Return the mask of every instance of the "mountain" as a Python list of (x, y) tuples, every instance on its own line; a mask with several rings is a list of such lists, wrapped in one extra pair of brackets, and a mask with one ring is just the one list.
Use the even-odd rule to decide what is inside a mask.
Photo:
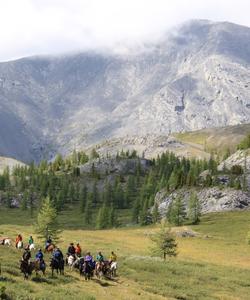
[(250, 28), (225, 22), (218, 23), (202, 20), (195, 20), (183, 24), (169, 32), (155, 45), (146, 45), (144, 50), (123, 55), (91, 52), (54, 57), (30, 57), (8, 62), (0, 63), (0, 155), (10, 156), (25, 161), (38, 160), (43, 157), (50, 158), (56, 152), (67, 153), (76, 148), (83, 148), (107, 139), (134, 136), (140, 137), (149, 134), (164, 136), (174, 132), (237, 124), (250, 123)]
[(0, 156), (0, 176), (4, 171), (7, 167), (8, 167), (11, 172), (13, 168), (17, 166), (25, 166), (25, 164), (21, 162), (11, 158), (3, 157)]

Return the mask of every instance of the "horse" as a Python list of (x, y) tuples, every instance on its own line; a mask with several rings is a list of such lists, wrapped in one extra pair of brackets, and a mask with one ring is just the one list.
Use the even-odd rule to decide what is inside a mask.
[(103, 277), (104, 276), (110, 275), (110, 265), (108, 261), (105, 261), (101, 262), (97, 262), (95, 266), (95, 275), (99, 278)]
[(35, 250), (36, 248), (35, 249), (35, 244), (33, 243), (29, 245), (29, 250), (32, 251), (30, 250)]
[(4, 241), (4, 245), (9, 246), (7, 247), (11, 246), (12, 243), (10, 238), (6, 238)]
[(80, 269), (80, 275), (84, 275), (85, 279), (86, 280), (90, 280), (91, 278), (92, 276), (93, 278), (94, 269), (90, 262), (86, 261), (84, 261), (82, 267)]
[(28, 279), (28, 276), (31, 276), (33, 270), (32, 265), (28, 262), (30, 261), (24, 260), (20, 260), (20, 269), (21, 271), (24, 275), (24, 279)]
[(45, 275), (46, 265), (44, 261), (36, 260), (30, 263), (32, 268), (36, 273), (36, 277), (37, 276), (39, 271), (42, 271), (43, 275)]
[(54, 274), (54, 269), (55, 271), (56, 269), (57, 275), (59, 270), (60, 275), (64, 275), (64, 261), (63, 259), (59, 260), (55, 258), (52, 257), (51, 260), (50, 265), (52, 272), (52, 278)]
[(17, 249), (23, 249), (23, 242), (21, 241), (19, 241), (16, 246)]
[(111, 262), (110, 267), (110, 273), (111, 277), (115, 277), (116, 276), (117, 266), (117, 262), (113, 261), (115, 262)]
[(69, 255), (67, 259), (67, 263), (71, 270), (73, 269), (74, 263), (76, 261), (76, 257), (73, 255)]
[(9, 247), (9, 245), (10, 247), (12, 243), (10, 238), (6, 237), (0, 239), (0, 243), (1, 245), (5, 245)]
[(45, 248), (45, 252), (46, 252), (50, 253), (53, 252), (54, 248), (55, 250), (55, 245), (54, 244), (50, 244), (49, 246)]

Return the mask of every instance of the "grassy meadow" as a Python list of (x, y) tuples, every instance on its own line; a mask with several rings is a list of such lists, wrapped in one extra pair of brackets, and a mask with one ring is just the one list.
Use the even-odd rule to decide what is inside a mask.
[[(165, 262), (158, 258), (150, 256), (151, 241), (148, 236), (157, 230), (157, 226), (119, 228), (110, 230), (82, 230), (81, 225), (81, 214), (72, 212), (60, 215), (59, 220), (63, 230), (60, 246), (65, 253), (68, 245), (71, 241), (80, 243), (84, 251), (90, 250), (94, 255), (100, 249), (106, 257), (112, 249), (117, 253), (119, 266), (118, 277), (113, 280), (103, 279), (94, 279), (89, 282), (85, 282), (76, 271), (71, 271), (66, 267), (65, 276), (56, 276), (52, 279), (49, 267), (45, 277), (32, 275), (31, 279), (25, 281), (19, 271), (19, 261), (22, 251), (0, 245), (1, 278), (0, 283), (0, 289), (5, 286), (5, 299), (102, 299), (122, 299), (126, 300), (141, 299), (241, 299), (249, 299), (250, 283), (250, 249), (245, 240), (246, 234), (249, 229), (250, 212), (232, 212), (211, 214), (203, 216), (200, 224), (190, 228), (199, 234), (192, 238), (177, 238), (178, 244), (178, 256)], [(18, 233), (22, 233), (26, 242), (30, 233), (35, 237), (33, 226), (34, 219), (19, 209), (0, 210), (0, 235), (14, 238)], [(174, 228), (177, 232), (181, 228)], [(50, 260), (47, 255), (45, 261)]]

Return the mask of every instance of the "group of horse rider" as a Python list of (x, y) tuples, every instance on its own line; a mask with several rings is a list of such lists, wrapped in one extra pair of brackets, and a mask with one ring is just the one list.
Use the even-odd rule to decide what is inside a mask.
[[(96, 262), (97, 263), (102, 266), (107, 265), (111, 266), (112, 263), (117, 262), (117, 255), (112, 251), (110, 255), (109, 260), (106, 260), (100, 250), (96, 257), (96, 261), (93, 257), (90, 252), (87, 252), (85, 256), (82, 256), (82, 250), (80, 244), (78, 243), (74, 247), (74, 243), (70, 243), (66, 255), (66, 263), (69, 264), (69, 256), (74, 261), (81, 258), (93, 269), (95, 269)], [(34, 243), (34, 239), (30, 236), (28, 245), (24, 248), (24, 252), (22, 256), (22, 260), (29, 263), (31, 256), (30, 245)], [(59, 263), (62, 262), (64, 265), (64, 257), (62, 252), (59, 247), (54, 247), (52, 253), (52, 257), (50, 257)], [(42, 249), (38, 249), (38, 251), (35, 255), (35, 261), (39, 263), (41, 268), (45, 267), (44, 255)], [(46, 240), (45, 247), (45, 251), (47, 251), (50, 245), (53, 245), (50, 237)]]

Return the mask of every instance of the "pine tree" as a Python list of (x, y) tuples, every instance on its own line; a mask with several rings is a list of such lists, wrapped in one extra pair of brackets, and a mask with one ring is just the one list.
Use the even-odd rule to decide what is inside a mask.
[(54, 242), (58, 241), (59, 235), (60, 232), (58, 228), (57, 217), (57, 212), (50, 199), (48, 197), (43, 200), (42, 205), (38, 214), (37, 218), (37, 222), (35, 226), (35, 230), (39, 237), (40, 238), (45, 241), (45, 240), (50, 236)]
[(23, 194), (21, 202), (21, 209), (25, 211), (26, 209), (27, 211), (28, 203), (28, 193), (26, 190)]
[(186, 213), (185, 206), (181, 197), (182, 196), (177, 196), (177, 198), (176, 198), (171, 206), (171, 209), (169, 219), (168, 221), (173, 224), (177, 226), (181, 226), (184, 222), (186, 217)]
[(88, 193), (87, 198), (87, 199), (84, 211), (84, 223), (87, 225), (91, 224), (92, 220), (92, 193)]
[(155, 202), (152, 213), (152, 222), (154, 223), (158, 223), (158, 222), (160, 218), (159, 207), (157, 202)]
[(145, 201), (144, 201), (142, 209), (140, 215), (140, 225), (148, 225), (152, 223), (152, 217), (151, 213), (149, 209), (148, 200), (147, 200)]
[(95, 207), (98, 205), (99, 201), (99, 195), (97, 185), (97, 181), (95, 181), (92, 188), (92, 206)]
[(157, 233), (152, 236), (151, 237), (152, 242), (153, 241), (155, 245), (151, 249), (153, 255), (157, 255), (161, 256), (165, 261), (167, 256), (174, 257), (177, 255), (177, 244), (174, 236), (172, 232), (170, 227), (166, 227), (165, 224), (162, 224), (160, 229)]
[(134, 200), (134, 202), (132, 210), (132, 222), (135, 222), (137, 224), (139, 223), (140, 207), (141, 207), (140, 204), (140, 200), (138, 197), (135, 202)]
[(115, 209), (114, 209), (113, 205), (112, 205), (109, 210), (109, 227), (116, 227), (117, 225), (117, 217)]
[(80, 208), (82, 214), (84, 212), (87, 199), (87, 188), (85, 184), (80, 191), (79, 199), (80, 201)]
[(191, 224), (195, 224), (199, 223), (200, 219), (201, 212), (201, 208), (199, 200), (197, 194), (193, 192), (194, 193), (191, 193), (188, 205), (188, 214), (187, 214), (189, 221)]
[(109, 208), (105, 205), (107, 204), (103, 204), (103, 205), (98, 211), (96, 223), (96, 228), (99, 229), (103, 229), (109, 227)]

